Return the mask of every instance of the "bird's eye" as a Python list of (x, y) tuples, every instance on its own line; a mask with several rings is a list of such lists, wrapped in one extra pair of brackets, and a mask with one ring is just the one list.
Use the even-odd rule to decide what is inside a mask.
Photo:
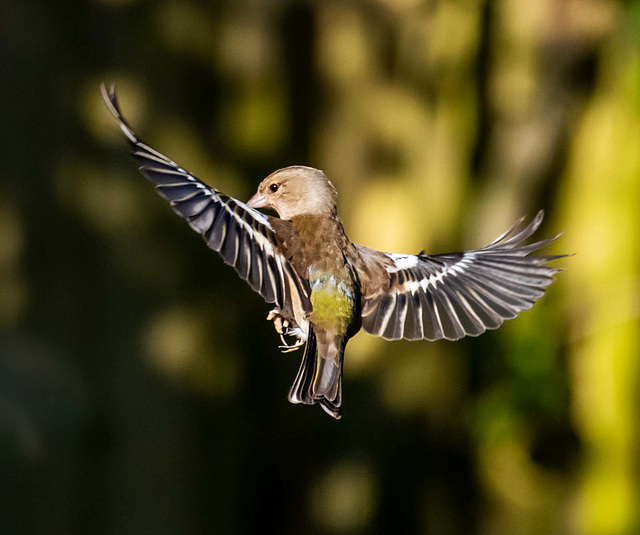
[(270, 192), (273, 193), (277, 192), (278, 190), (279, 185), (276, 183), (272, 183), (269, 187)]

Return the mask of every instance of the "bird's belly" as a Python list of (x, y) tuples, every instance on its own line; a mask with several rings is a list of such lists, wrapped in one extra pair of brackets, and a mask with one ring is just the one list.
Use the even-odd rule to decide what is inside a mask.
[(353, 318), (354, 308), (354, 285), (348, 273), (336, 275), (320, 270), (311, 268), (309, 272), (311, 285), (311, 297), (312, 311), (309, 317), (310, 322), (317, 328), (340, 335), (345, 334)]

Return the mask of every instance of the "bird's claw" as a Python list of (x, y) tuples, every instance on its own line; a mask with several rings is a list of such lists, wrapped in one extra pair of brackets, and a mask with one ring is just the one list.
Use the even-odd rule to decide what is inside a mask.
[(281, 314), (281, 310), (277, 307), (270, 311), (267, 317), (267, 321), (273, 321), (276, 332), (280, 335), (282, 340), (284, 335), (289, 326), (289, 321), (284, 318)]
[(274, 322), (274, 327), (279, 336), (282, 343), (279, 347), (283, 353), (287, 353), (295, 351), (304, 345), (304, 340), (298, 340), (293, 344), (289, 344), (284, 337), (285, 335), (290, 334), (290, 322), (281, 315), (281, 311), (277, 306), (268, 313), (267, 320)]
[(281, 340), (283, 343), (283, 345), (278, 346), (282, 353), (289, 353), (297, 350), (305, 344), (305, 341), (301, 340), (297, 340), (294, 344), (288, 344), (285, 339), (283, 335), (280, 335)]

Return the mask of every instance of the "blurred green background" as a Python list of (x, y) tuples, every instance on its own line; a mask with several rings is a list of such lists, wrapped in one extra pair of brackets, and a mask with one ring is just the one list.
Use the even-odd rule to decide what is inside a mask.
[[(0, 532), (5, 533), (272, 533), (575, 534), (612, 535), (640, 533), (639, 355), (640, 313), (640, 1), (590, 0), (218, 0), (214, 2), (127, 0), (4, 0), (0, 6), (1, 107), (0, 210)], [(324, 169), (340, 191), (339, 208), (351, 240), (391, 252), (444, 252), (485, 245), (520, 216), (548, 211), (540, 237), (565, 231), (549, 252), (578, 254), (556, 263), (567, 269), (533, 310), (478, 338), (456, 342), (388, 343), (361, 333), (347, 347), (343, 421), (335, 422), (316, 407), (293, 406), (285, 399), (302, 354), (280, 355), (266, 305), (166, 205), (136, 171), (99, 96), (99, 83), (117, 80), (124, 113), (144, 140), (225, 193), (247, 200), (265, 175), (285, 165), (304, 164)]]

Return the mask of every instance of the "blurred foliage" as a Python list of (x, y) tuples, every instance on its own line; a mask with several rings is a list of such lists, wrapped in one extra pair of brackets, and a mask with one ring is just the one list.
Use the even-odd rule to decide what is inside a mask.
[[(631, 534), (640, 532), (638, 351), (640, 339), (640, 0), (367, 0), (73, 1), (5, 0), (0, 7), (1, 102), (0, 215), (0, 526), (3, 533), (217, 533)], [(144, 139), (225, 193), (247, 200), (263, 177), (278, 167), (301, 163), (324, 169), (340, 191), (340, 212), (353, 241), (391, 252), (441, 252), (485, 245), (521, 215), (548, 210), (541, 236), (565, 230), (550, 252), (577, 254), (558, 263), (567, 269), (535, 308), (495, 332), (455, 343), (388, 343), (360, 333), (349, 345), (345, 367), (345, 418), (335, 423), (317, 408), (293, 406), (285, 401), (301, 355), (280, 356), (265, 305), (171, 211), (136, 172), (99, 97), (99, 82), (117, 80), (124, 112)]]

